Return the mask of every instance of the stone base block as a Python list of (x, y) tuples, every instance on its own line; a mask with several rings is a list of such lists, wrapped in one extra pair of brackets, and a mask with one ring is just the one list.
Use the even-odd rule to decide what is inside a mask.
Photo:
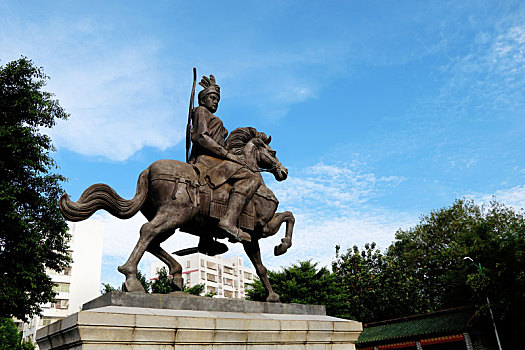
[(60, 349), (90, 350), (95, 349), (127, 350), (220, 349), (238, 350), (253, 349), (345, 349), (352, 350), (362, 330), (361, 323), (322, 315), (254, 312), (238, 312), (151, 308), (109, 305), (82, 311), (41, 329), (37, 333), (37, 341), (41, 350)]

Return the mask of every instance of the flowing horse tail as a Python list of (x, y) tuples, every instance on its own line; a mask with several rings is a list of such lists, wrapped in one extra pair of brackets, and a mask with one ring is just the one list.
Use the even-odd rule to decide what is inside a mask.
[(141, 173), (137, 182), (136, 194), (131, 200), (127, 200), (121, 197), (109, 186), (105, 184), (95, 184), (86, 189), (79, 198), (77, 202), (73, 202), (65, 192), (59, 200), (59, 206), (61, 211), (65, 218), (71, 221), (81, 221), (87, 219), (99, 209), (104, 209), (114, 216), (121, 219), (128, 219), (135, 215), (143, 206), (147, 198), (149, 183), (148, 179), (149, 175), (149, 168)]

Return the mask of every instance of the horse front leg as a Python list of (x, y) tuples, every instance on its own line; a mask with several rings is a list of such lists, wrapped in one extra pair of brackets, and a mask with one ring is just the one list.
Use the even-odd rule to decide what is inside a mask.
[(258, 241), (254, 239), (250, 242), (242, 242), (246, 253), (249, 258), (254, 266), (257, 274), (264, 286), (268, 293), (267, 302), (280, 302), (280, 298), (278, 294), (274, 292), (268, 279), (267, 270), (262, 263), (260, 249)]
[(286, 222), (286, 232), (285, 237), (281, 239), (281, 243), (274, 247), (274, 255), (277, 256), (284, 254), (292, 245), (292, 241), (293, 229), (295, 223), (295, 219), (293, 215), (290, 211), (286, 211), (281, 213), (275, 213), (272, 219), (264, 226), (263, 231), (263, 236), (266, 237), (271, 236), (277, 233), (281, 226), (283, 222)]

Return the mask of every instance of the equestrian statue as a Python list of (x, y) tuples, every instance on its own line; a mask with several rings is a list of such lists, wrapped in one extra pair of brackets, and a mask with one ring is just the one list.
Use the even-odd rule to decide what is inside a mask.
[(267, 302), (280, 302), (279, 295), (272, 290), (260, 253), (259, 240), (277, 233), (282, 224), (286, 223), (285, 236), (274, 249), (274, 255), (282, 255), (292, 244), (292, 236), (295, 219), (291, 211), (277, 212), (278, 201), (272, 191), (266, 187), (260, 172), (272, 173), (277, 181), (284, 181), (289, 173), (276, 157), (276, 152), (269, 145), (272, 138), (252, 127), (237, 128), (229, 134), (220, 118), (215, 115), (220, 98), (220, 89), (213, 75), (203, 77), (199, 83), (203, 88), (198, 95), (198, 107), (194, 108), (196, 72), (194, 68), (186, 137), (186, 162), (168, 159), (156, 161), (139, 175), (135, 197), (130, 200), (123, 199), (107, 184), (95, 184), (86, 189), (75, 203), (64, 193), (60, 199), (59, 204), (62, 213), (69, 221), (79, 221), (87, 219), (98, 210), (103, 209), (119, 219), (129, 219), (140, 210), (148, 221), (140, 228), (140, 237), (127, 261), (117, 270), (126, 276), (122, 291), (133, 292), (146, 292), (137, 278), (137, 266), (145, 251), (149, 252), (166, 264), (173, 278), (171, 282), (175, 291), (183, 291), (182, 267), (173, 256), (161, 248), (160, 244), (173, 235), (177, 229), (200, 237), (198, 247), (183, 249), (177, 252), (178, 255), (200, 252), (211, 256), (227, 252), (228, 246), (217, 239), (227, 239), (231, 242), (240, 242), (268, 293)]

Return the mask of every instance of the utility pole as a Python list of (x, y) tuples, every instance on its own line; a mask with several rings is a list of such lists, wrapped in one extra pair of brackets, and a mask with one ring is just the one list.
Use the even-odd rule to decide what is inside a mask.
[[(494, 329), (496, 338), (498, 344), (499, 350), (502, 350), (502, 348), (497, 330), (495, 321), (488, 296), (486, 298)], [(464, 260), (468, 260), (472, 262), (472, 264), (478, 268), (480, 273), (483, 277), (485, 277), (485, 273), (483, 271), (480, 263), (476, 264), (473, 260), (473, 259), (467, 256), (462, 259)]]

